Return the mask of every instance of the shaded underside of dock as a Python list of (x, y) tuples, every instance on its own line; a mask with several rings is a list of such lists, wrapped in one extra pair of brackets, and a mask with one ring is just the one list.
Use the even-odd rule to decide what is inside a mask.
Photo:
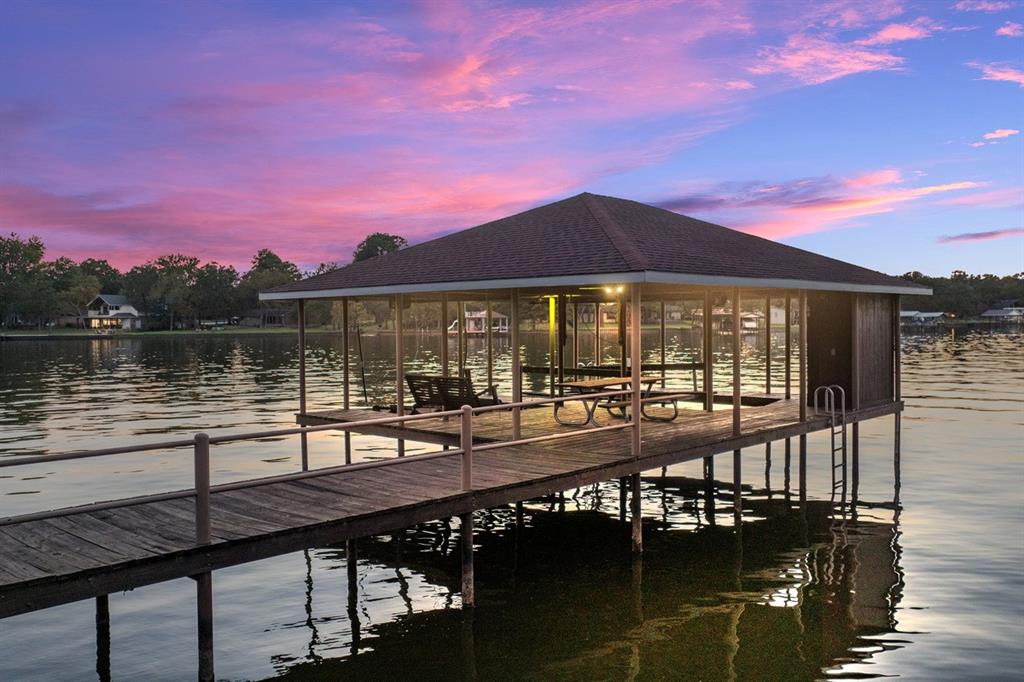
[[(211, 496), (212, 542), (198, 547), (195, 542), (195, 503), (193, 498), (154, 501), (144, 498), (116, 508), (69, 513), (58, 517), (0, 525), (0, 617), (129, 589), (321, 545), (388, 532), (419, 523), (519, 501), (828, 428), (826, 416), (811, 416), (801, 423), (798, 400), (779, 400), (768, 405), (743, 408), (742, 435), (733, 435), (732, 411), (682, 410), (677, 420), (642, 422), (643, 454), (638, 460), (630, 456), (629, 431), (581, 432), (577, 437), (476, 451), (473, 460), (473, 490), (462, 491), (460, 455), (409, 456), (397, 464), (329, 473), (299, 480), (271, 482), (246, 489), (215, 491)], [(358, 429), (362, 433), (447, 445), (458, 445), (460, 420), (429, 419), (420, 421)], [(474, 418), (474, 441), (493, 442), (511, 439), (511, 413), (497, 410)], [(522, 437), (529, 438), (571, 429), (554, 423), (550, 407), (522, 410)], [(369, 410), (338, 410), (298, 415), (303, 425), (342, 423), (367, 419)], [(901, 412), (903, 402), (893, 401), (847, 413), (848, 423)]]

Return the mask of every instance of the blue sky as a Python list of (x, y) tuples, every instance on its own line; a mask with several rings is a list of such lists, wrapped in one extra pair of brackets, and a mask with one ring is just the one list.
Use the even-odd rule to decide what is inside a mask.
[(304, 265), (347, 260), (354, 245), (370, 231), (387, 230), (418, 241), (586, 190), (633, 198), (895, 274), (914, 269), (941, 276), (955, 269), (1006, 274), (1024, 270), (1024, 8), (1015, 0), (952, 0), (948, 2), (649, 2), (502, 3), (461, 1), (421, 3), (5, 3), (0, 37), (0, 230), (42, 236), (52, 256), (107, 257), (121, 267), (179, 250), (241, 267), (264, 246)]

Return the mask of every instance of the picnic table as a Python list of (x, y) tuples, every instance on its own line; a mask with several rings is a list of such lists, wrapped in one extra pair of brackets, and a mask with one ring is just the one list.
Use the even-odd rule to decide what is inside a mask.
[[(559, 415), (559, 410), (566, 403), (554, 403), (554, 418), (559, 424), (569, 426), (584, 426), (588, 425), (601, 426), (595, 416), (597, 408), (601, 407), (609, 410), (609, 415), (624, 419), (627, 415), (626, 409), (632, 402), (625, 396), (606, 396), (580, 400), (585, 410), (585, 419), (578, 421), (563, 420)], [(614, 388), (631, 385), (632, 377), (609, 377), (596, 379), (562, 382), (556, 385), (572, 393), (584, 395), (592, 393), (602, 393)], [(640, 381), (642, 387), (641, 398), (650, 397), (654, 384), (661, 381), (661, 376), (641, 376)], [(678, 408), (674, 409), (674, 414), (670, 417), (657, 417), (646, 414), (642, 405), (641, 412), (645, 418), (660, 421), (672, 421), (678, 414)], [(673, 408), (677, 407), (673, 401)], [(615, 414), (616, 409), (620, 414)]]

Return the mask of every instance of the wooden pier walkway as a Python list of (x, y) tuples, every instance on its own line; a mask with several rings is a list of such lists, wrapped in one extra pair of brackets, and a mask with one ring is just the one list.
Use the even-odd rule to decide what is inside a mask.
[[(674, 422), (644, 422), (642, 457), (634, 458), (630, 454), (630, 430), (588, 432), (583, 429), (576, 437), (475, 450), (472, 459), (472, 490), (463, 490), (461, 450), (409, 456), (386, 464), (357, 464), (296, 480), (255, 481), (245, 488), (212, 491), (210, 495), (210, 544), (196, 544), (196, 496), (162, 499), (139, 497), (108, 509), (72, 508), (51, 518), (0, 521), (0, 618), (208, 571), (311, 547), (391, 531), (419, 523), (519, 501), (827, 428), (826, 418), (810, 416), (801, 423), (797, 400), (781, 400), (767, 406), (743, 408), (743, 435), (733, 437), (731, 409), (714, 412), (686, 410)], [(361, 427), (358, 432), (458, 446), (460, 421), (457, 417)], [(511, 419), (509, 411), (494, 411), (473, 417), (474, 442), (489, 443), (510, 439)], [(550, 407), (521, 410), (523, 439), (570, 429), (553, 423)], [(303, 414), (299, 418), (303, 424), (335, 424), (382, 416), (366, 409)], [(901, 401), (847, 413), (849, 423), (902, 411)]]

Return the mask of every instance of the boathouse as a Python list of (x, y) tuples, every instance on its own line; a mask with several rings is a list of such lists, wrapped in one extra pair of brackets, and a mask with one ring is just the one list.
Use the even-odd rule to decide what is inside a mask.
[[(899, 487), (900, 389), (900, 296), (931, 293), (927, 288), (877, 272), (637, 202), (586, 193), (261, 293), (261, 301), (295, 302), (299, 321), (297, 427), (249, 433), (196, 434), (190, 439), (113, 446), (101, 449), (3, 458), (0, 468), (186, 448), (192, 452), (194, 486), (142, 497), (127, 489), (121, 498), (0, 518), (0, 618), (85, 598), (96, 598), (98, 642), (110, 640), (107, 594), (186, 576), (196, 578), (200, 680), (213, 679), (213, 570), (324, 544), (346, 542), (351, 594), (356, 583), (355, 541), (439, 518), (461, 517), (462, 606), (474, 606), (473, 512), (514, 503), (521, 524), (523, 501), (617, 479), (621, 519), (628, 517), (632, 550), (642, 552), (641, 472), (701, 459), (711, 522), (718, 490), (730, 490), (737, 537), (744, 512), (741, 450), (762, 447), (769, 464), (773, 444), (782, 444), (787, 504), (790, 498), (791, 439), (798, 440), (794, 499), (807, 503), (808, 433), (830, 432), (832, 451), (817, 459), (832, 470), (832, 496), (845, 510), (848, 489), (857, 509), (859, 422), (893, 415), (897, 496)], [(409, 305), (440, 306), (438, 335), (447, 342), (448, 307), (486, 310), (486, 377), (465, 374), (463, 342), (453, 368), (444, 340), (436, 372), (406, 372), (404, 318)], [(387, 301), (393, 316), (395, 366), (391, 397), (372, 405), (353, 402), (350, 309), (356, 300)], [(312, 300), (338, 300), (342, 311), (342, 374), (335, 400), (308, 406), (306, 391), (305, 305)], [(300, 471), (211, 484), (211, 459), (221, 445), (259, 439), (299, 455)], [(522, 354), (523, 309), (547, 312), (548, 351), (545, 364), (528, 364)], [(494, 385), (494, 306), (507, 310), (511, 373), (508, 385)], [(395, 456), (372, 461), (353, 461), (352, 432), (392, 438)], [(682, 354), (665, 352), (668, 325), (687, 324), (700, 340)], [(732, 481), (720, 484), (714, 473), (715, 456), (732, 453)], [(615, 350), (607, 353), (600, 342), (602, 319), (615, 319)], [(764, 343), (763, 366), (751, 366), (744, 353), (752, 343)], [(318, 439), (311, 459), (310, 435), (344, 431), (344, 441)], [(407, 439), (437, 446), (405, 457)], [(769, 323), (744, 326), (745, 311)], [(714, 324), (725, 310), (733, 318), (730, 325)]]

